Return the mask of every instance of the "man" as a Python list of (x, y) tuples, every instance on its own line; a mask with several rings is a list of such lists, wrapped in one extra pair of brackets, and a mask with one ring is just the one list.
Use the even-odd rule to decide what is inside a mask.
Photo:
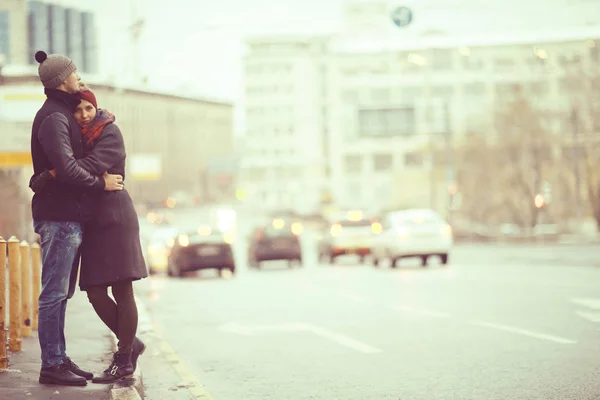
[(38, 71), (47, 99), (36, 115), (32, 126), (31, 150), (35, 175), (54, 169), (57, 179), (51, 181), (43, 192), (35, 194), (32, 201), (32, 209), (35, 232), (41, 236), (42, 258), (42, 288), (39, 300), (39, 318), (38, 329), (42, 362), (39, 383), (79, 386), (84, 386), (94, 374), (82, 370), (67, 356), (64, 330), (67, 301), (74, 293), (79, 263), (79, 249), (82, 239), (82, 223), (90, 217), (90, 196), (94, 192), (123, 190), (123, 176), (106, 174), (102, 177), (95, 176), (78, 166), (74, 159), (84, 157), (80, 129), (73, 116), (75, 108), (80, 102), (74, 95), (79, 91), (79, 78), (74, 63), (66, 56), (50, 55), (38, 50), (34, 57), (39, 64)]

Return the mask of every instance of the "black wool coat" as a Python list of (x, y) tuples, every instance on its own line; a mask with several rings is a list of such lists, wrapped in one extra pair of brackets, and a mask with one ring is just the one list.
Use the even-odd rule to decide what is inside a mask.
[[(92, 204), (93, 218), (84, 224), (84, 234), (81, 249), (80, 289), (86, 290), (94, 286), (110, 286), (120, 282), (138, 280), (148, 276), (140, 242), (138, 217), (132, 200), (125, 188), (121, 191), (105, 192), (94, 197)], [(85, 158), (77, 160), (78, 165), (95, 175), (101, 175), (106, 171), (112, 174), (121, 174), (125, 180), (126, 153), (123, 137), (117, 125), (111, 123), (104, 128), (99, 138), (85, 149), (89, 152)]]

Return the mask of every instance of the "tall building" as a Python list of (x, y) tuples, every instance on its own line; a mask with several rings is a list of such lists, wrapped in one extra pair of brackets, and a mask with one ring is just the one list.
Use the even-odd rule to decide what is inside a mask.
[(65, 54), (74, 60), (81, 71), (88, 73), (96, 73), (98, 69), (98, 64), (95, 21), (94, 14), (61, 6), (50, 1), (24, 0), (5, 0), (0, 3), (0, 52), (3, 56), (6, 64), (17, 65), (35, 65), (33, 54), (40, 49), (50, 53)]
[(10, 44), (9, 40), (10, 36), (9, 31), (9, 15), (8, 11), (0, 11), (0, 54), (2, 58), (0, 61), (0, 63), (6, 63), (10, 62)]
[(325, 94), (326, 38), (280, 37), (248, 40), (249, 52), (244, 61), (245, 75), (246, 120), (248, 128), (239, 183), (254, 201), (270, 208), (309, 209), (315, 205), (326, 185), (326, 166), (323, 139), (326, 135)]
[[(258, 203), (277, 207), (294, 206), (294, 198), (308, 198), (320, 191), (330, 190), (335, 204), (341, 207), (359, 207), (379, 210), (387, 208), (428, 206), (444, 211), (447, 189), (454, 184), (454, 172), (450, 166), (440, 177), (435, 172), (435, 167), (448, 162), (433, 157), (422, 150), (430, 147), (449, 148), (468, 132), (491, 132), (494, 111), (512, 92), (516, 85), (522, 86), (529, 97), (539, 105), (556, 110), (567, 108), (565, 78), (578, 63), (600, 66), (600, 26), (584, 26), (550, 30), (534, 27), (527, 31), (493, 33), (449, 32), (450, 22), (441, 17), (439, 8), (425, 2), (412, 2), (417, 13), (412, 24), (401, 27), (391, 1), (356, 1), (346, 2), (340, 31), (326, 38), (306, 37), (299, 39), (277, 36), (249, 41), (249, 54), (245, 61), (246, 106), (249, 148), (241, 170), (246, 182), (256, 182)], [(595, 6), (590, 2), (582, 2), (578, 10), (565, 6), (564, 18), (573, 27), (579, 15), (584, 15)], [(298, 136), (281, 136), (276, 127), (283, 122), (293, 124)], [(281, 86), (292, 76), (294, 80), (293, 92)], [(295, 173), (285, 174), (288, 163), (298, 162)], [(302, 174), (314, 165), (319, 165), (318, 175)], [(304, 156), (317, 151), (325, 163)], [(319, 189), (309, 190), (308, 181), (319, 182)], [(299, 195), (289, 186), (305, 185)], [(554, 0), (555, 10), (563, 9), (562, 0)], [(277, 71), (275, 64), (290, 69)], [(479, 15), (470, 8), (470, 16)]]

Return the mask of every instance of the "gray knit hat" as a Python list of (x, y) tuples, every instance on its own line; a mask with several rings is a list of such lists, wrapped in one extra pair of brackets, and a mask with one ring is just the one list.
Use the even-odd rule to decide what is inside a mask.
[(45, 88), (55, 89), (62, 83), (77, 69), (72, 60), (65, 56), (53, 54), (49, 55), (42, 51), (35, 52), (35, 60), (39, 63), (38, 72), (40, 80)]

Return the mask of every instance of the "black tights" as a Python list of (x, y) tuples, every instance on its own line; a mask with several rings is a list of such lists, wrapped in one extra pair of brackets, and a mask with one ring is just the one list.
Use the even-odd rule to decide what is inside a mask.
[(138, 322), (138, 313), (133, 292), (133, 287), (131, 281), (115, 283), (112, 287), (112, 292), (115, 302), (108, 295), (108, 286), (102, 286), (92, 287), (87, 290), (88, 299), (99, 317), (106, 325), (117, 337), (119, 341), (118, 348), (119, 353), (130, 353), (135, 339)]

